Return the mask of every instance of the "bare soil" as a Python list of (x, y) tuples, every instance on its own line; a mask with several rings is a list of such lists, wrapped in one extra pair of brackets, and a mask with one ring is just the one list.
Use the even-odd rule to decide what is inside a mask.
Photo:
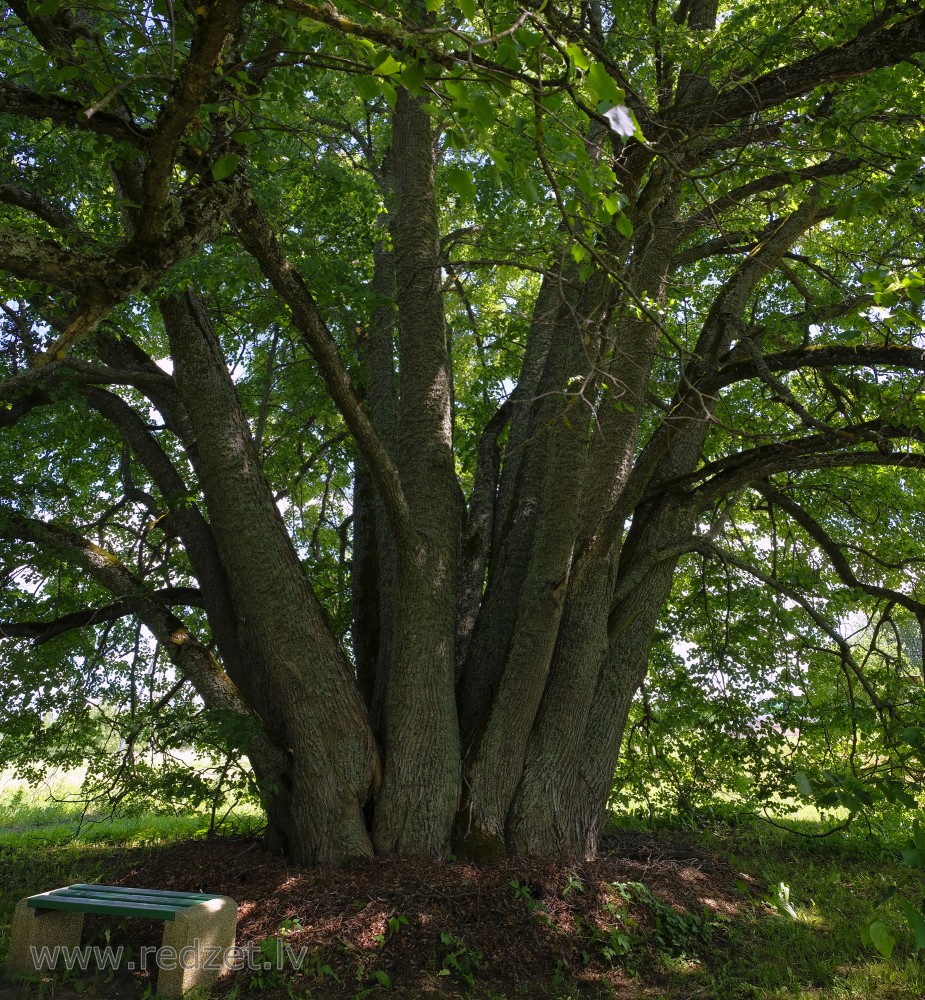
[[(724, 947), (724, 921), (734, 919), (745, 902), (765, 890), (713, 853), (677, 834), (659, 835), (629, 832), (606, 838), (597, 861), (571, 864), (519, 859), (478, 867), (463, 861), (377, 859), (348, 871), (297, 868), (266, 852), (256, 838), (229, 838), (181, 843), (147, 851), (112, 876), (114, 883), (128, 886), (210, 892), (232, 896), (239, 906), (237, 943), (246, 946), (268, 941), (261, 959), (276, 954), (275, 939), (279, 937), (284, 969), (244, 969), (223, 979), (214, 995), (245, 997), (252, 991), (271, 998), (444, 997), (553, 997), (570, 988), (572, 996), (631, 998), (680, 996), (672, 986), (687, 966), (691, 972), (710, 955), (717, 961)], [(87, 917), (83, 943), (122, 945), (136, 949), (159, 944), (161, 924)], [(122, 970), (107, 982), (89, 983), (90, 994), (112, 998), (152, 996), (154, 973)], [(641, 883), (682, 920), (666, 925), (667, 909), (645, 901), (645, 894), (626, 883)], [(15, 987), (0, 988), (0, 1000), (41, 995), (34, 983), (29, 993)], [(55, 984), (52, 996), (65, 1000), (72, 995), (70, 986)], [(285, 944), (302, 964), (298, 971), (282, 949)], [(85, 998), (88, 984), (77, 983)]]

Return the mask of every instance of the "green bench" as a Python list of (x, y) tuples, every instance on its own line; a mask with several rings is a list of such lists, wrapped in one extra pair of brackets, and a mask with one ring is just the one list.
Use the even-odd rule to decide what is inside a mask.
[[(166, 997), (179, 997), (196, 986), (208, 987), (219, 975), (228, 970), (227, 952), (235, 946), (237, 907), (233, 899), (218, 895), (83, 884), (77, 884), (21, 899), (15, 908), (6, 971), (11, 978), (34, 974), (54, 960), (54, 949), (79, 949), (85, 913), (154, 919), (165, 921), (161, 949), (150, 949), (155, 960), (148, 965), (148, 949), (142, 949), (140, 968), (155, 966), (158, 970), (157, 993)], [(64, 967), (63, 959), (58, 957), (58, 968)]]

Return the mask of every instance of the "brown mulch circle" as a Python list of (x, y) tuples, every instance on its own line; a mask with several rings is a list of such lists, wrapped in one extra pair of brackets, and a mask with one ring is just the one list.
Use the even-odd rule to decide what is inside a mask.
[[(348, 871), (298, 868), (265, 851), (257, 838), (233, 838), (186, 842), (154, 850), (115, 881), (127, 886), (229, 894), (239, 905), (237, 944), (250, 945), (277, 938), (304, 959), (298, 973), (287, 963), (283, 972), (236, 971), (216, 989), (216, 996), (246, 996), (252, 988), (269, 997), (485, 997), (552, 996), (566, 983), (584, 996), (645, 997), (663, 995), (652, 909), (614, 891), (612, 883), (641, 883), (676, 912), (708, 916), (722, 937), (722, 919), (736, 917), (748, 878), (717, 857), (681, 837), (628, 832), (605, 838), (598, 860), (564, 865), (545, 859), (513, 859), (481, 867), (462, 861), (424, 861), (417, 859), (376, 859)], [(134, 947), (159, 943), (161, 925), (138, 921), (109, 926), (109, 941)], [(628, 955), (609, 961), (602, 950), (613, 927), (624, 930), (630, 943)], [(107, 926), (102, 918), (88, 918), (84, 940), (103, 941)], [(135, 972), (136, 996), (154, 978)], [(695, 966), (697, 949), (706, 943), (693, 941), (687, 957)]]

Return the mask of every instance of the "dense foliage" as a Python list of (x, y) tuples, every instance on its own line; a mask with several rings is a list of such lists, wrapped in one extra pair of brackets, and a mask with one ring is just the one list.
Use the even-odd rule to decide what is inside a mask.
[[(798, 790), (856, 814), (878, 796), (909, 804), (923, 759), (923, 344), (925, 161), (922, 3), (662, 1), (625, 3), (377, 2), (93, 3), (15, 0), (0, 21), (0, 112), (6, 137), (0, 172), (0, 766), (88, 765), (88, 788), (116, 802), (154, 795), (212, 801), (255, 781), (277, 843), (299, 860), (336, 862), (375, 851), (440, 854), (454, 840), (470, 851), (593, 852), (628, 717), (619, 786), (695, 804), (705, 786), (759, 803)], [(189, 748), (216, 766), (194, 774)]]

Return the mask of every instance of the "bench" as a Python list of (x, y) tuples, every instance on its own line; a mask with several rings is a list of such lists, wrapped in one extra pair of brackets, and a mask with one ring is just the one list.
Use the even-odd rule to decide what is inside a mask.
[(156, 954), (158, 971), (157, 994), (175, 999), (196, 986), (208, 987), (222, 972), (227, 971), (226, 954), (235, 944), (237, 909), (236, 902), (227, 896), (83, 884), (77, 884), (21, 899), (15, 908), (6, 971), (10, 977), (34, 974), (42, 969), (41, 954), (52, 955), (55, 948), (79, 948), (85, 913), (156, 919), (165, 922), (161, 948)]

